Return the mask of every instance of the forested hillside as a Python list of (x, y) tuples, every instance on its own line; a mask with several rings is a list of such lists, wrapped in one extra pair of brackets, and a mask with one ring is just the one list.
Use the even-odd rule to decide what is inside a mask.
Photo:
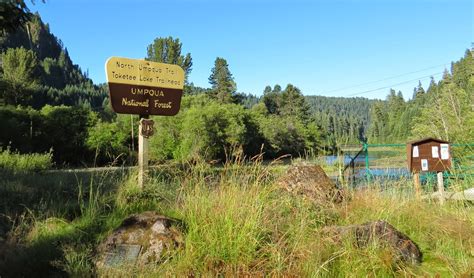
[[(158, 161), (170, 159), (187, 160), (201, 158), (221, 161), (236, 151), (241, 151), (249, 157), (263, 151), (266, 158), (275, 158), (282, 155), (324, 154), (337, 151), (337, 145), (364, 141), (375, 142), (404, 142), (410, 138), (432, 136), (453, 141), (473, 141), (473, 58), (469, 50), (438, 83), (433, 80), (427, 90), (419, 86), (415, 90), (413, 99), (405, 101), (400, 92), (391, 91), (386, 100), (315, 96), (304, 96), (300, 89), (292, 84), (267, 86), (260, 97), (240, 92), (225, 58), (217, 56), (209, 78), (209, 88), (195, 86), (188, 76), (192, 69), (193, 62), (191, 54), (182, 52), (182, 42), (175, 37), (155, 38), (148, 46), (143, 46), (146, 60), (177, 64), (185, 69), (186, 79), (182, 109), (176, 117), (156, 117), (156, 136), (152, 137), (151, 160)], [(83, 165), (134, 162), (138, 117), (114, 114), (108, 103), (108, 87), (104, 84), (96, 86), (82, 69), (73, 63), (66, 48), (59, 39), (50, 32), (48, 25), (42, 22), (39, 14), (35, 14), (21, 27), (2, 33), (0, 48), (1, 52), (0, 93), (0, 147), (23, 153), (51, 151), (57, 165)]]
[(306, 98), (311, 108), (310, 110), (313, 116), (316, 120), (326, 132), (328, 135), (328, 144), (333, 145), (349, 143), (359, 143), (366, 140), (366, 131), (370, 123), (370, 106), (377, 101), (359, 97), (353, 98), (336, 97), (314, 96), (307, 96)]
[(3, 102), (7, 104), (29, 106), (39, 109), (45, 105), (59, 105), (63, 104), (71, 106), (78, 105), (91, 107), (95, 110), (100, 110), (107, 95), (104, 89), (94, 85), (78, 65), (73, 64), (67, 50), (59, 39), (50, 32), (48, 24), (43, 23), (39, 15), (35, 13), (23, 28), (18, 28), (13, 32), (7, 33), (0, 38), (0, 49), (2, 53), (2, 96)]
[(0, 100), (2, 104), (0, 108), (0, 148), (7, 148), (24, 153), (33, 152), (53, 152), (56, 163), (72, 163), (77, 164), (89, 159), (94, 155), (85, 146), (89, 130), (97, 121), (99, 116), (112, 118), (107, 103), (108, 96), (104, 86), (94, 85), (81, 68), (73, 63), (61, 41), (50, 32), (48, 25), (42, 22), (39, 14), (30, 14), (25, 24), (2, 33), (0, 47), (1, 51)]
[(452, 63), (450, 71), (446, 70), (443, 75), (442, 79), (436, 82), (433, 78), (427, 90), (420, 85), (414, 90), (412, 99), (405, 101), (401, 93), (391, 90), (385, 102), (379, 101), (373, 104), (371, 110), (371, 123), (368, 136), (371, 142), (404, 142), (410, 139), (432, 136), (453, 142), (474, 142), (474, 60), (472, 51), (467, 50), (463, 58), (456, 62)]

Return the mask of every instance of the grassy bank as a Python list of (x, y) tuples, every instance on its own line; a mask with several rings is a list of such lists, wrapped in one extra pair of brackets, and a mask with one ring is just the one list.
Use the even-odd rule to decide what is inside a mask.
[[(129, 214), (149, 210), (156, 210), (166, 216), (180, 219), (183, 224), (183, 245), (166, 256), (161, 264), (139, 269), (117, 269), (108, 274), (141, 277), (172, 275), (225, 275), (329, 277), (394, 276), (432, 276), (439, 274), (443, 277), (466, 275), (474, 272), (474, 209), (471, 203), (449, 203), (441, 208), (435, 201), (418, 201), (406, 194), (412, 188), (408, 182), (393, 183), (390, 191), (381, 191), (377, 183), (362, 191), (349, 191), (350, 198), (340, 204), (324, 203), (316, 205), (312, 200), (292, 195), (278, 188), (274, 182), (284, 169), (256, 162), (245, 166), (235, 161), (217, 172), (205, 163), (172, 167), (154, 173), (143, 191), (137, 188), (134, 173), (97, 173), (82, 177), (72, 176), (15, 176), (10, 173), (1, 180), (2, 198), (1, 203), (4, 228), (9, 231), (8, 240), (0, 243), (0, 272), (3, 277), (42, 274), (46, 276), (76, 275), (80, 276), (97, 275), (93, 263), (96, 245)], [(321, 232), (324, 226), (362, 223), (383, 218), (418, 243), (424, 255), (423, 263), (418, 266), (392, 265), (390, 251), (373, 245), (362, 249), (355, 248), (349, 241), (336, 245)]]

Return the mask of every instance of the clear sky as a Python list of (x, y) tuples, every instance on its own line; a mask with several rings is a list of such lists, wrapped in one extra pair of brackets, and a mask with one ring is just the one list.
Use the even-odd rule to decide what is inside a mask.
[(375, 89), (389, 87), (402, 91), (406, 99), (410, 98), (419, 78), (426, 89), (431, 74), (438, 80), (445, 67), (449, 69), (451, 62), (461, 58), (474, 40), (473, 25), (474, 8), (472, 0), (335, 0), (331, 1), (277, 0), (195, 0), (46, 0), (46, 4), (36, 0), (34, 5), (29, 4), (31, 11), (38, 11), (53, 33), (62, 40), (74, 62), (87, 71), (95, 83), (105, 82), (104, 63), (109, 56), (136, 58), (145, 58), (147, 46), (157, 37), (172, 36), (181, 40), (184, 52), (190, 52), (193, 59), (193, 69), (189, 80), (198, 86), (209, 87), (208, 78), (216, 56), (225, 58), (236, 81), (239, 92), (261, 95), (265, 86), (279, 84), (284, 88), (289, 82), (300, 88), (305, 95), (348, 96), (358, 96), (384, 99), (390, 89)]

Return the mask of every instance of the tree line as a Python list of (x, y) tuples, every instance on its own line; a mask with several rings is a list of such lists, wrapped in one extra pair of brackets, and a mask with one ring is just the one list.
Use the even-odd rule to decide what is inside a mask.
[(406, 102), (401, 93), (391, 90), (385, 101), (377, 101), (373, 103), (370, 114), (371, 122), (368, 132), (368, 137), (371, 142), (404, 142), (411, 139), (418, 139), (426, 137), (434, 137), (453, 142), (474, 142), (474, 59), (472, 50), (466, 50), (465, 55), (458, 61), (451, 64), (451, 69), (444, 72), (442, 79), (437, 82), (432, 78), (427, 91), (422, 86), (420, 82), (413, 92), (413, 97)]
[[(406, 102), (400, 93), (391, 92), (386, 100), (371, 100), (364, 98), (342, 98), (315, 96), (305, 96), (295, 85), (287, 84), (284, 88), (277, 84), (265, 87), (260, 97), (239, 92), (228, 63), (224, 57), (216, 57), (213, 67), (210, 71), (208, 88), (197, 87), (188, 79), (193, 63), (191, 54), (182, 52), (182, 43), (177, 37), (155, 38), (146, 48), (145, 60), (176, 64), (182, 67), (186, 74), (186, 81), (180, 114), (173, 117), (155, 117), (157, 131), (151, 140), (151, 158), (156, 161), (171, 159), (186, 160), (201, 158), (208, 160), (224, 160), (238, 150), (249, 157), (262, 152), (266, 158), (275, 158), (284, 155), (324, 154), (337, 151), (337, 145), (346, 143), (371, 142), (395, 142), (422, 135), (431, 135), (450, 140), (473, 140), (472, 128), (465, 134), (463, 127), (472, 126), (472, 80), (473, 64), (470, 50), (437, 84), (434, 80), (426, 92), (420, 85), (415, 89), (414, 98)], [(38, 14), (30, 15), (27, 20), (14, 29), (2, 25), (0, 85), (0, 148), (10, 147), (21, 152), (46, 152), (52, 149), (56, 164), (103, 164), (118, 162), (134, 162), (137, 139), (132, 135), (137, 134), (138, 116), (115, 114), (110, 108), (107, 84), (96, 85), (80, 67), (74, 64), (62, 42), (51, 33)]]

